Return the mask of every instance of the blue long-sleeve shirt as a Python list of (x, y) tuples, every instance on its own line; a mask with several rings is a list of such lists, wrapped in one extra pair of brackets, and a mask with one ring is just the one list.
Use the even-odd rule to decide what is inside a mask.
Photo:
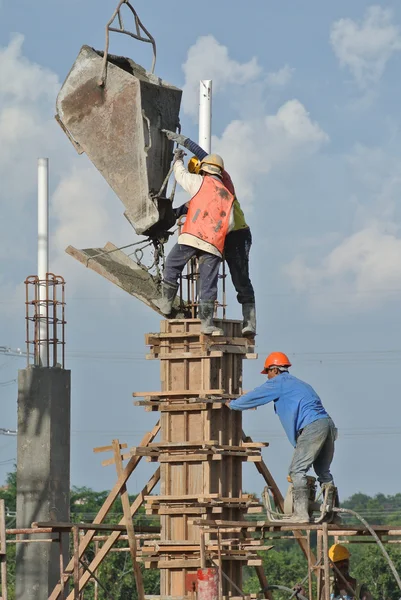
[(295, 447), (298, 432), (302, 429), (316, 420), (329, 417), (323, 406), (319, 396), (311, 386), (288, 373), (284, 372), (269, 380), (252, 391), (229, 403), (229, 407), (234, 410), (245, 410), (269, 403), (274, 401), (274, 409), (280, 420), (290, 442)]
[(184, 144), (185, 149), (186, 148), (200, 160), (201, 160), (207, 156), (207, 152), (197, 144), (189, 138), (187, 138)]

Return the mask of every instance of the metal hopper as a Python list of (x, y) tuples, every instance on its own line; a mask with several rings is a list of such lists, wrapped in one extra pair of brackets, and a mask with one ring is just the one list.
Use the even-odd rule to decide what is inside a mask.
[[(175, 223), (171, 199), (166, 199), (164, 191), (172, 171), (173, 143), (162, 133), (162, 129), (176, 130), (179, 125), (179, 114), (182, 91), (153, 74), (156, 56), (156, 42), (145, 28), (128, 0), (119, 0), (118, 6), (106, 27), (105, 51), (98, 51), (86, 45), (82, 47), (58, 95), (56, 105), (56, 119), (78, 152), (85, 153), (105, 179), (125, 206), (125, 215), (137, 234), (146, 236), (153, 247), (154, 260), (151, 266), (144, 265), (140, 260), (133, 260), (110, 243), (102, 248), (80, 250), (69, 246), (66, 252), (157, 311), (157, 300), (160, 296), (160, 284), (164, 258), (163, 245), (168, 237), (166, 233)], [(109, 54), (109, 31), (123, 33), (153, 46), (153, 64), (150, 73), (129, 58)], [(135, 33), (125, 30), (121, 12), (123, 4), (134, 15)], [(119, 28), (112, 26), (117, 17)]]
[(159, 200), (159, 194), (170, 168), (173, 146), (161, 132), (162, 128), (175, 130), (179, 122), (179, 113), (182, 91), (147, 72), (129, 58), (107, 55), (107, 77), (105, 85), (101, 85), (103, 54), (87, 46), (83, 46), (57, 97), (57, 119), (79, 152), (84, 152), (106, 180), (125, 206), (125, 215), (134, 228), (137, 234), (156, 235), (158, 230), (171, 227), (173, 222), (168, 203)]

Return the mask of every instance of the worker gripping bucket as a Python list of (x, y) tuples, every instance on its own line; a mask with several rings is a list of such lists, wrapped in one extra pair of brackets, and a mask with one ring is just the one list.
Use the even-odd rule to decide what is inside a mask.
[[(128, 34), (132, 37), (152, 44), (154, 52), (153, 68), (155, 60), (155, 42), (143, 26), (135, 11), (127, 0), (119, 1), (117, 9), (106, 27), (106, 46), (104, 51), (98, 51), (86, 45), (82, 47), (58, 95), (56, 104), (57, 120), (79, 153), (85, 152), (126, 207), (125, 215), (137, 233), (157, 237), (171, 227), (175, 221), (170, 203), (163, 197), (169, 173), (173, 152), (173, 143), (162, 133), (162, 129), (176, 130), (179, 123), (179, 114), (182, 91), (159, 78), (130, 59), (108, 54), (109, 32), (114, 31)], [(122, 5), (126, 5), (134, 15), (137, 34), (125, 31), (120, 12)], [(119, 28), (110, 27), (118, 15)]]

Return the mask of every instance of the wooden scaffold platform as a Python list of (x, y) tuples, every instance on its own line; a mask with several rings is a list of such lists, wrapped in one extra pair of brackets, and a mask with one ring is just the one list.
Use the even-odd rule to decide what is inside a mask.
[[(148, 448), (133, 451), (160, 463), (160, 495), (146, 498), (146, 513), (160, 516), (161, 528), (161, 540), (154, 544), (147, 542), (143, 552), (146, 567), (155, 567), (161, 570), (161, 597), (182, 597), (190, 594), (196, 581), (197, 569), (203, 566), (200, 529), (191, 523), (194, 518), (207, 519), (217, 515), (222, 519), (242, 519), (246, 513), (262, 512), (262, 506), (253, 497), (242, 493), (242, 461), (261, 462), (261, 448), (268, 444), (243, 441), (241, 412), (231, 411), (224, 401), (242, 394), (242, 360), (255, 357), (253, 343), (241, 336), (241, 321), (219, 320), (225, 336), (214, 338), (200, 334), (200, 322), (196, 319), (162, 321), (160, 333), (146, 335), (146, 342), (150, 347), (148, 358), (160, 360), (162, 388), (160, 392), (138, 392), (133, 395), (145, 397), (138, 404), (160, 412), (161, 434), (160, 442), (151, 443)], [(234, 548), (218, 536), (206, 535), (205, 544), (210, 560), (215, 562), (236, 586), (242, 587), (241, 565), (261, 566), (261, 560), (256, 553), (256, 548), (240, 544)], [(228, 580), (220, 582), (223, 596), (230, 593)]]

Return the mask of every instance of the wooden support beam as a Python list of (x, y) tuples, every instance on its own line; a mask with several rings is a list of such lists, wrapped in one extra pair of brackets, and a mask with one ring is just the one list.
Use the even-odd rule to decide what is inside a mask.
[[(100, 510), (92, 523), (97, 524), (102, 523), (113, 505), (122, 488), (126, 483), (129, 477), (140, 461), (142, 457), (132, 457), (127, 464)], [(95, 530), (89, 530), (79, 544), (79, 559), (81, 559), (95, 534)], [(160, 430), (159, 421), (150, 432), (146, 433), (140, 444), (144, 446), (152, 442)], [(60, 596), (62, 589), (61, 583), (58, 583), (54, 589), (48, 600), (57, 600)], [(72, 558), (65, 569), (64, 579), (67, 583), (69, 575), (73, 572), (74, 566), (74, 561)], [(71, 594), (67, 600), (72, 600)], [(117, 538), (120, 533), (116, 532)]]
[(193, 390), (176, 390), (165, 392), (155, 391), (157, 392), (133, 392), (133, 397), (156, 398), (164, 398), (162, 397), (170, 398), (183, 396), (190, 397), (198, 397), (202, 395), (216, 396), (220, 396), (224, 394), (225, 390), (221, 388), (217, 389)]
[[(99, 453), (107, 451), (112, 451), (114, 450), (112, 445), (108, 446), (106, 446), (98, 447), (94, 448), (93, 451), (95, 453)], [(125, 443), (121, 444), (119, 444), (119, 448), (122, 449), (124, 449), (128, 447), (129, 446)]]
[(267, 591), (268, 583), (268, 582), (263, 566), (259, 565), (254, 567), (262, 590), (265, 598), (269, 600), (273, 600), (272, 592), (268, 590)]
[[(135, 531), (131, 514), (131, 510), (129, 497), (126, 485), (124, 485), (120, 491), (121, 500), (124, 516), (125, 524), (127, 531), (129, 547), (133, 565), (134, 574), (137, 590), (139, 600), (144, 600), (145, 592), (141, 570), (137, 560), (136, 549)], [(123, 465), (120, 452), (121, 450), (120, 445), (118, 440), (113, 440), (112, 445), (114, 450), (114, 454), (117, 476), (120, 477), (123, 472)]]
[[(117, 531), (111, 534), (108, 539), (88, 566), (92, 572), (95, 572), (96, 570), (103, 561), (114, 544), (120, 537), (121, 533)], [(136, 498), (130, 509), (131, 515), (133, 517), (144, 502), (145, 495), (151, 492), (157, 484), (160, 478), (160, 469), (158, 469), (140, 493)], [(81, 591), (89, 581), (91, 576), (87, 570), (81, 577), (79, 585), (79, 590)], [(125, 518), (123, 517), (118, 524), (125, 524)], [(73, 600), (73, 596), (70, 594), (67, 598), (67, 600)], [(50, 596), (48, 600), (53, 600)]]
[(5, 518), (6, 512), (5, 507), (5, 503), (4, 499), (0, 499), (0, 564), (1, 586), (2, 600), (8, 600), (7, 579), (7, 565), (6, 550), (7, 552), (6, 543), (6, 527)]

